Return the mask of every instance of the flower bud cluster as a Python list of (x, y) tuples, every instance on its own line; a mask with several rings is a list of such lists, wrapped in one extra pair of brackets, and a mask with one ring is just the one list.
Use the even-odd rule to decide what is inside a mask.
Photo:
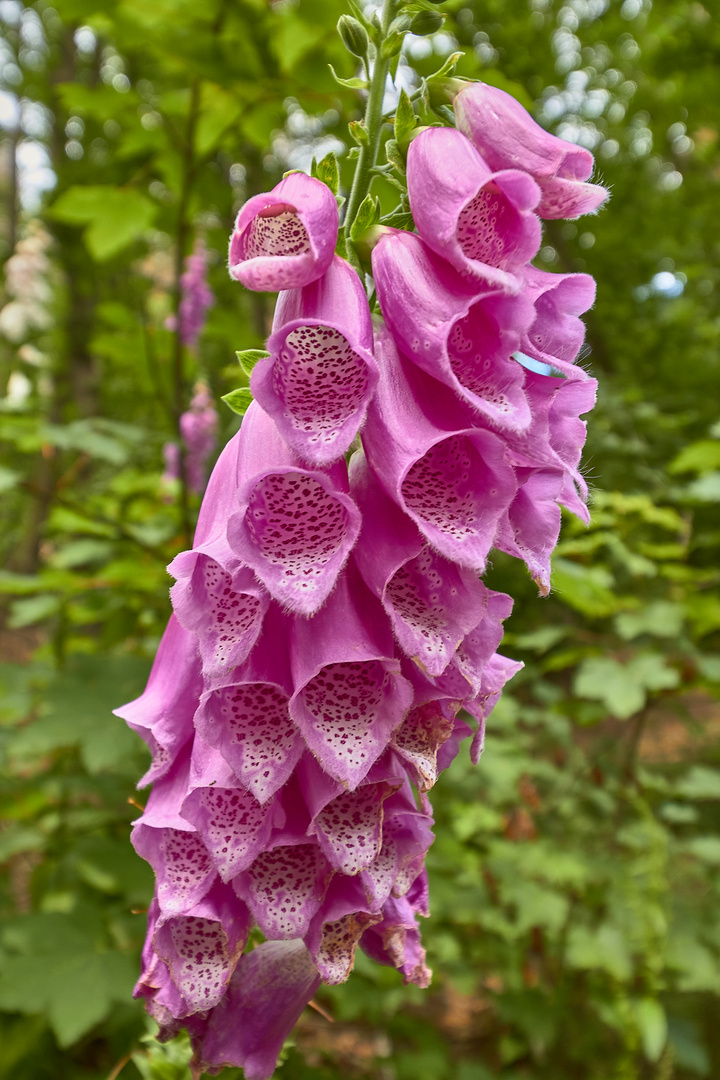
[[(180, 415), (179, 427), (185, 450), (184, 468), (189, 489), (197, 494), (203, 494), (207, 477), (207, 464), (216, 444), (218, 416), (207, 386), (202, 382), (198, 382), (188, 410)], [(165, 470), (162, 480), (178, 480), (181, 473), (181, 460), (180, 449), (176, 443), (166, 443), (163, 448), (165, 463)]]
[[(492, 547), (524, 560), (545, 594), (549, 589), (549, 560), (560, 526), (560, 505), (586, 517), (586, 487), (577, 467), (585, 431), (580, 415), (593, 406), (595, 383), (574, 363), (584, 337), (579, 315), (593, 303), (593, 280), (584, 275), (552, 275), (532, 267), (542, 232), (537, 214), (544, 176), (524, 167), (536, 127), (527, 115), (514, 162), (499, 159), (507, 151), (507, 123), (469, 105), (489, 88), (464, 89), (467, 132), (428, 128), (410, 144), (408, 190), (417, 233), (386, 230), (372, 253), (373, 272), (384, 319), (374, 326), (362, 282), (347, 262), (334, 254), (338, 225), (335, 199), (318, 179), (291, 173), (270, 193), (253, 197), (240, 211), (230, 246), (230, 273), (250, 288), (280, 290), (267, 356), (252, 371), (253, 401), (238, 433), (225, 447), (206, 489), (192, 548), (170, 565), (174, 610), (143, 696), (119, 712), (147, 742), (154, 756), (144, 782), (155, 785), (133, 835), (134, 847), (154, 868), (157, 884), (137, 991), (167, 1037), (186, 1026), (195, 1048), (194, 1070), (241, 1065), (248, 1080), (267, 1080), (285, 1037), (321, 983), (336, 984), (348, 978), (358, 944), (369, 956), (425, 987), (429, 980), (417, 917), (429, 914), (424, 858), (432, 840), (432, 813), (427, 794), (462, 742), (471, 736), (471, 759), (481, 755), (485, 723), (507, 680), (521, 666), (496, 652), (513, 601), (481, 580)], [(565, 143), (559, 166), (574, 174), (572, 194), (585, 207), (580, 167), (561, 164), (575, 149)]]

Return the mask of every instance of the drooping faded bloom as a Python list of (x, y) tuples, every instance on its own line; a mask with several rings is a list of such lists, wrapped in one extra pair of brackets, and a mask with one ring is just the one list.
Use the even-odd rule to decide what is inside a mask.
[(472, 82), (465, 85), (455, 97), (454, 108), (457, 126), (473, 143), (492, 170), (521, 169), (530, 174), (540, 186), (542, 194), (536, 212), (542, 218), (574, 218), (597, 210), (607, 197), (609, 191), (600, 185), (586, 182), (593, 172), (593, 156), (589, 151), (551, 134), (538, 125), (520, 103), (504, 90), (480, 82)]
[(543, 594), (550, 588), (550, 556), (559, 532), (561, 505), (585, 517), (587, 489), (578, 464), (596, 383), (576, 362), (583, 340), (582, 314), (593, 302), (594, 286), (586, 275), (550, 275), (529, 265), (540, 243), (537, 199), (566, 196), (572, 150), (549, 177), (534, 167), (532, 142), (510, 162), (487, 154), (476, 131), (497, 123), (487, 112), (475, 117), (472, 134), (481, 152), (459, 130), (431, 128), (413, 140), (408, 157), (408, 189), (419, 235), (385, 230), (371, 260), (384, 321), (372, 322), (364, 285), (348, 262), (333, 254), (337, 227), (336, 199), (320, 181), (292, 173), (269, 194), (254, 197), (240, 212), (231, 244), (231, 273), (250, 287), (281, 290), (266, 358), (258, 361), (250, 380), (255, 399), (218, 461), (207, 487), (192, 548), (173, 559), (172, 615), (144, 695), (119, 711), (153, 751), (152, 794), (133, 830), (133, 844), (155, 871), (156, 886), (136, 996), (143, 998), (164, 1039), (186, 1026), (193, 1045), (192, 1076), (240, 1065), (248, 1080), (269, 1080), (286, 1036), (318, 988), (347, 980), (358, 948), (422, 988), (431, 981), (418, 921), (429, 914), (426, 856), (433, 839), (429, 792), (469, 738), (472, 762), (482, 754), (487, 719), (519, 663), (497, 652), (513, 599), (486, 586), (481, 577), (493, 547), (524, 560)]
[(239, 211), (230, 245), (229, 262), (230, 275), (248, 288), (269, 291), (300, 288), (316, 280), (326, 272), (332, 260), (338, 233), (338, 213), (336, 201), (329, 188), (318, 180), (301, 173), (292, 172), (270, 192), (254, 196)]

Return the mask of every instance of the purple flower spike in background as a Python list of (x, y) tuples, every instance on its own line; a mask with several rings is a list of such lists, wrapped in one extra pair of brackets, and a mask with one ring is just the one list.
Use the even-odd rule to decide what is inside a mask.
[(270, 357), (259, 362), (252, 372), (251, 389), (257, 401), (274, 419), (283, 438), (305, 460), (312, 464), (325, 465), (333, 462), (346, 452), (364, 420), (367, 406), (377, 383), (377, 367), (372, 352), (373, 337), (370, 311), (364, 288), (355, 270), (336, 255), (324, 276), (304, 288), (281, 293), (276, 307), (272, 334), (268, 342)]
[(188, 487), (197, 494), (201, 494), (204, 489), (207, 476), (206, 469), (207, 462), (215, 447), (218, 422), (217, 412), (207, 387), (200, 381), (195, 388), (195, 392), (190, 404), (190, 408), (180, 416), (180, 431), (186, 448), (185, 465)]
[(373, 250), (372, 263), (378, 297), (387, 324), (403, 353), (431, 375), (448, 385), (465, 401), (492, 423), (517, 430), (529, 426), (531, 415), (523, 389), (523, 371), (512, 357), (533, 320), (535, 312), (527, 295), (510, 296), (480, 280), (469, 281), (438, 256), (415, 233), (387, 231)]
[(536, 213), (542, 218), (574, 218), (597, 210), (607, 197), (607, 188), (586, 182), (593, 170), (593, 156), (589, 151), (552, 135), (537, 124), (520, 103), (508, 93), (496, 87), (479, 82), (472, 82), (463, 87), (455, 98), (454, 105), (457, 126), (474, 144), (492, 169), (521, 169), (532, 175), (540, 186), (542, 194)]
[(335, 198), (327, 186), (318, 180), (302, 173), (294, 172), (287, 176), (270, 192), (254, 196), (240, 209), (230, 243), (229, 266), (231, 276), (250, 289), (262, 291), (277, 291), (302, 287), (316, 280), (326, 272), (332, 260), (338, 233), (338, 212)]
[(465, 136), (451, 128), (429, 128), (412, 141), (408, 153), (407, 176), (410, 205), (419, 234), (428, 246), (466, 276), (484, 278), (487, 283), (514, 293), (521, 287), (516, 273), (538, 252), (541, 240), (540, 222), (533, 212), (540, 193), (533, 179), (517, 169), (492, 170)]
[(207, 283), (207, 251), (203, 242), (198, 239), (192, 254), (188, 256), (185, 262), (186, 269), (180, 279), (181, 291), (181, 299), (179, 309), (179, 332), (183, 344), (189, 347), (195, 346), (206, 320), (206, 312), (215, 302), (214, 294)]

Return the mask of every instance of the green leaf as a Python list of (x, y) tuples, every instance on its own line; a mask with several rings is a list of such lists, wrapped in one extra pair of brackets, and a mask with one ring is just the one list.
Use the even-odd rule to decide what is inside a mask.
[(385, 153), (387, 161), (390, 164), (404, 177), (406, 170), (406, 159), (396, 139), (388, 139), (385, 144)]
[(363, 201), (358, 209), (357, 215), (351, 226), (350, 235), (351, 239), (356, 242), (365, 236), (368, 231), (379, 221), (380, 215), (380, 202), (369, 193)]
[(240, 387), (221, 397), (221, 399), (232, 411), (243, 417), (253, 399), (251, 392), (248, 387)]
[(614, 581), (612, 574), (603, 566), (585, 566), (567, 559), (557, 558), (553, 560), (552, 588), (562, 602), (588, 616), (598, 618), (603, 618), (615, 613), (620, 605), (617, 595), (612, 588)]
[(14, 470), (0, 464), (0, 494), (4, 493), (12, 489), (17, 485), (21, 478), (20, 474)]
[(327, 185), (336, 197), (339, 193), (340, 181), (339, 167), (337, 157), (335, 153), (331, 151), (318, 163), (313, 157), (311, 174)]
[(648, 690), (659, 690), (672, 688), (679, 683), (679, 673), (666, 665), (663, 657), (649, 652), (635, 657), (626, 664), (608, 657), (590, 657), (583, 661), (576, 674), (574, 682), (575, 693), (580, 697), (603, 702), (611, 714), (619, 719), (627, 719), (645, 706)]
[(395, 139), (400, 146), (405, 145), (418, 123), (418, 119), (414, 113), (413, 106), (404, 88), (401, 91), (396, 110), (394, 124), (394, 133)]
[(412, 214), (408, 211), (396, 210), (396, 211), (381, 218), (380, 223), (389, 227), (409, 231), (413, 231), (415, 226)]
[(363, 120), (352, 120), (348, 125), (348, 130), (351, 137), (358, 146), (363, 145), (369, 145), (369, 136)]
[(35, 624), (53, 616), (61, 609), (61, 598), (55, 595), (41, 594), (13, 602), (8, 622), (9, 628), (16, 629)]
[(158, 208), (151, 200), (136, 189), (89, 185), (71, 187), (60, 195), (47, 213), (56, 220), (70, 224), (87, 224), (84, 238), (91, 255), (98, 261), (105, 261), (138, 239), (147, 229), (155, 218)]
[(239, 97), (224, 90), (215, 84), (205, 83), (202, 89), (199, 121), (196, 128), (195, 145), (198, 154), (205, 155), (216, 145), (226, 130), (237, 121), (243, 111), (243, 104)]
[(660, 1002), (652, 998), (644, 998), (633, 1002), (635, 1016), (640, 1032), (643, 1050), (646, 1058), (650, 1061), (655, 1062), (659, 1060), (667, 1041), (668, 1033), (668, 1027), (666, 1014)]
[(149, 667), (146, 661), (133, 657), (84, 656), (74, 658), (63, 672), (55, 677), (45, 690), (43, 714), (15, 734), (8, 748), (12, 758), (20, 762), (31, 761), (62, 748), (78, 747), (87, 770), (92, 774), (125, 768), (130, 772), (138, 765), (142, 752), (136, 737), (111, 711), (142, 693)]
[(685, 447), (673, 460), (668, 467), (668, 471), (672, 474), (679, 474), (685, 472), (695, 472), (703, 474), (720, 468), (720, 440), (701, 440), (692, 443)]
[(684, 610), (682, 605), (671, 601), (655, 601), (636, 611), (619, 613), (614, 620), (618, 632), (624, 640), (629, 640), (643, 634), (648, 634), (660, 637), (677, 638), (681, 631), (684, 619)]
[(236, 352), (236, 356), (239, 364), (244, 373), (245, 373), (249, 378), (255, 366), (260, 360), (265, 359), (271, 355), (267, 350), (249, 349), (247, 350), (241, 350)]
[(361, 89), (365, 90), (369, 89), (369, 83), (364, 79), (358, 77), (354, 77), (347, 79), (342, 78), (338, 76), (332, 64), (329, 64), (328, 66), (334, 79), (338, 84), (350, 89), (358, 90)]
[(646, 690), (634, 680), (628, 667), (613, 659), (601, 657), (593, 657), (585, 660), (580, 666), (574, 680), (574, 692), (580, 697), (603, 702), (611, 714), (620, 719), (627, 719), (642, 708), (646, 701)]
[(604, 970), (618, 980), (626, 980), (631, 977), (633, 965), (631, 955), (626, 941), (620, 929), (606, 922), (595, 930), (581, 926), (571, 927), (567, 940), (566, 959), (571, 966), (581, 970)]
[(704, 765), (694, 765), (684, 776), (680, 778), (673, 788), (674, 793), (684, 799), (720, 799), (720, 769), (712, 769)]

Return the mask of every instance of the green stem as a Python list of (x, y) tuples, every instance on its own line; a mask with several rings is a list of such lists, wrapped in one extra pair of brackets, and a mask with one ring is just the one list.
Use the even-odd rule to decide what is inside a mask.
[(368, 145), (361, 144), (351, 191), (347, 205), (344, 225), (346, 244), (350, 247), (350, 231), (359, 208), (368, 193), (372, 177), (372, 168), (376, 165), (381, 131), (384, 121), (382, 108), (390, 59), (384, 59), (381, 54), (382, 42), (386, 36), (393, 17), (396, 0), (384, 0), (381, 22), (382, 30), (381, 38), (377, 46), (377, 53), (366, 106), (365, 125), (368, 136)]

